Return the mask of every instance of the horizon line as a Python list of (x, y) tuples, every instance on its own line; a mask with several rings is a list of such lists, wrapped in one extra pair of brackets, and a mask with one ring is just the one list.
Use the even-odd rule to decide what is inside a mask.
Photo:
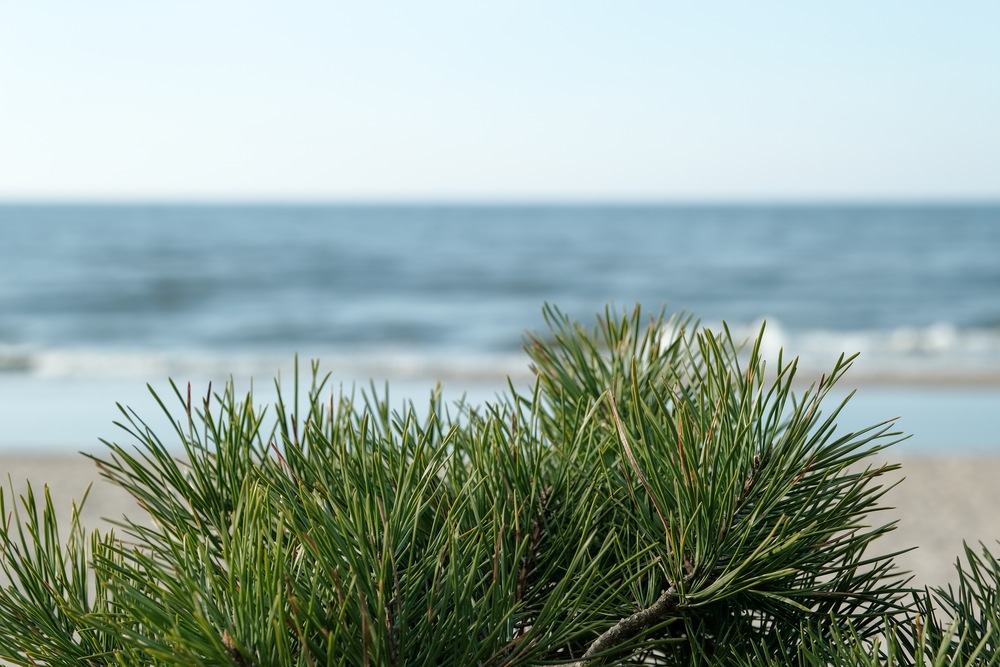
[(551, 207), (580, 208), (598, 207), (619, 208), (671, 207), (676, 208), (732, 208), (862, 207), (1000, 207), (1000, 196), (990, 197), (799, 197), (631, 198), (564, 198), (556, 197), (492, 198), (424, 197), (404, 198), (377, 197), (367, 198), (308, 197), (129, 197), (103, 198), (93, 197), (4, 198), (0, 195), (0, 207), (31, 206), (85, 206), (222, 207), (347, 207), (423, 208), (473, 207), (494, 208)]

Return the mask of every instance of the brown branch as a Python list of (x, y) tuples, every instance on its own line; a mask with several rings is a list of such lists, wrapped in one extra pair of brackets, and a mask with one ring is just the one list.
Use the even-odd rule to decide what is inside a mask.
[[(574, 663), (572, 667), (592, 667), (603, 664), (607, 656), (599, 655), (608, 652), (621, 645), (657, 623), (665, 619), (673, 612), (677, 610), (679, 605), (678, 588), (672, 585), (664, 591), (650, 607), (640, 610), (628, 617), (621, 620), (594, 640), (579, 661)], [(685, 585), (689, 582), (690, 576), (685, 578)]]

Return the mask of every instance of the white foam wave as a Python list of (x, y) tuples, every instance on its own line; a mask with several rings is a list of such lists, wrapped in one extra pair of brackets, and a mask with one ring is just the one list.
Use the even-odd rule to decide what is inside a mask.
[[(981, 383), (1000, 383), (1000, 329), (974, 329), (962, 330), (948, 323), (938, 323), (925, 327), (901, 327), (890, 330), (837, 331), (823, 330), (790, 331), (774, 320), (767, 319), (761, 350), (766, 359), (776, 359), (779, 350), (783, 350), (786, 358), (799, 357), (800, 366), (808, 370), (824, 370), (832, 366), (841, 354), (859, 354), (851, 373), (856, 379), (897, 379), (903, 381), (937, 381)], [(749, 338), (757, 335), (763, 322), (759, 321), (753, 324), (732, 328), (734, 336)]]
[[(948, 324), (869, 331), (790, 330), (771, 318), (765, 326), (762, 352), (765, 358), (774, 361), (781, 350), (787, 360), (796, 355), (804, 369), (824, 371), (843, 353), (861, 353), (853, 373), (915, 376), (920, 373), (1000, 377), (1000, 330), (986, 329), (961, 330)], [(170, 377), (177, 379), (225, 378), (269, 380), (277, 373), (289, 374), (293, 367), (293, 352), (241, 350), (223, 352), (199, 350), (116, 350), (85, 348), (32, 349), (26, 346), (0, 346), (0, 373), (7, 375), (23, 374), (45, 378), (134, 379), (144, 382)], [(336, 349), (304, 351), (299, 354), (301, 371), (308, 371), (310, 359), (319, 359), (321, 372), (329, 372), (337, 382), (366, 382), (370, 379), (403, 381), (422, 380), (442, 381), (447, 384), (503, 384), (508, 376), (518, 381), (529, 378), (528, 361), (522, 353), (480, 353), (373, 348), (348, 350)], [(762, 327), (760, 321), (730, 328), (737, 339), (755, 337)]]
[[(277, 374), (287, 374), (294, 370), (295, 353), (240, 351), (235, 352), (114, 350), (92, 349), (30, 349), (22, 347), (0, 346), (0, 374), (23, 374), (46, 379), (136, 379), (144, 382), (166, 378), (225, 378), (269, 380)], [(528, 362), (521, 354), (424, 354), (380, 349), (346, 353), (330, 351), (298, 355), (300, 373), (310, 372), (312, 359), (318, 360), (320, 373), (330, 373), (335, 381), (400, 380), (428, 380), (452, 383), (503, 383), (508, 376), (518, 379), (528, 377)]]

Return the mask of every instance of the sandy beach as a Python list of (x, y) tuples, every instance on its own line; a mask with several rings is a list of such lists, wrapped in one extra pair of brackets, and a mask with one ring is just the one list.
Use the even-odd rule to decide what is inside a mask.
[[(892, 508), (872, 517), (872, 522), (882, 524), (898, 519), (898, 528), (880, 541), (884, 553), (914, 546), (918, 548), (897, 558), (898, 563), (914, 575), (914, 582), (920, 585), (944, 585), (955, 581), (954, 561), (961, 552), (963, 539), (975, 545), (980, 541), (990, 546), (993, 553), (1000, 553), (995, 543), (1000, 537), (1000, 487), (995, 481), (1000, 477), (1000, 457), (968, 454), (947, 456), (898, 456), (902, 469), (885, 477), (887, 483), (899, 482), (885, 497), (884, 505)], [(68, 521), (72, 500), (81, 498), (89, 483), (94, 483), (82, 515), (86, 528), (105, 527), (103, 517), (119, 517), (124, 513), (139, 517), (129, 496), (100, 478), (93, 463), (81, 456), (41, 456), (8, 454), (0, 456), (0, 472), (4, 479), (5, 495), (10, 494), (6, 477), (12, 478), (17, 494), (23, 491), (25, 479), (29, 479), (39, 496), (44, 484), (48, 483), (55, 507), (62, 515), (61, 521)]]

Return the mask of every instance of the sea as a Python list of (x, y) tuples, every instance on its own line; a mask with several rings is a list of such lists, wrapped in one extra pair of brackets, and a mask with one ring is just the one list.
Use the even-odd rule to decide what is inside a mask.
[(527, 388), (532, 378), (521, 346), (527, 332), (543, 331), (545, 303), (588, 325), (607, 307), (690, 313), (712, 329), (724, 322), (741, 337), (765, 330), (765, 354), (800, 357), (800, 377), (817, 379), (843, 353), (861, 353), (833, 395), (838, 400), (857, 390), (841, 417), (841, 430), (862, 428), (892, 418), (909, 439), (897, 446), (904, 452), (1000, 451), (1000, 204), (908, 205), (675, 205), (3, 204), (0, 208), (0, 452), (100, 452), (102, 439), (128, 443), (129, 435), (114, 424), (128, 409), (154, 425), (166, 423), (149, 388), (173, 401), (169, 380), (200, 395), (232, 378), (240, 393), (251, 389), (262, 406), (274, 398), (274, 377), (293, 382), (296, 357), (305, 376), (314, 360), (336, 389), (390, 386), (390, 401), (423, 403), (439, 382), (448, 400), (489, 401), (510, 382)]

